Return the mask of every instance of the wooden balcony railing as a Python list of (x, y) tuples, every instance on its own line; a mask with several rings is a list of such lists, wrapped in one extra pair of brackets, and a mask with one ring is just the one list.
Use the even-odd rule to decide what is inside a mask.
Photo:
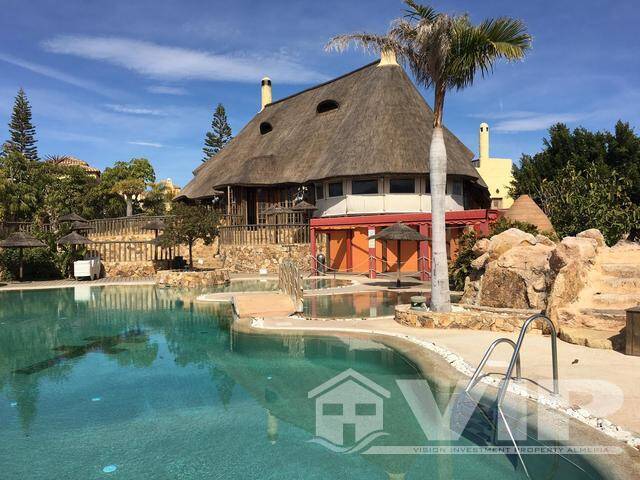
[(180, 255), (180, 245), (172, 248), (161, 248), (150, 242), (146, 241), (95, 241), (86, 248), (98, 252), (102, 261), (111, 262), (137, 262), (157, 260), (170, 260)]
[(223, 245), (256, 245), (279, 244), (305, 244), (310, 242), (310, 232), (309, 225), (305, 223), (293, 223), (291, 224), (280, 224), (276, 225), (264, 224), (253, 225), (223, 226), (219, 227), (220, 237), (220, 243)]

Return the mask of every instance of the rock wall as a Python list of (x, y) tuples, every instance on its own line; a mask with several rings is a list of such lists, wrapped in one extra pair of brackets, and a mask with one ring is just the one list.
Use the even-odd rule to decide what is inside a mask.
[(220, 250), (224, 267), (231, 272), (256, 273), (261, 269), (265, 269), (271, 273), (277, 273), (278, 269), (278, 264), (283, 260), (290, 257), (305, 271), (310, 269), (310, 255), (311, 253), (309, 244), (296, 244), (292, 245), (234, 245), (222, 246)]
[(158, 271), (156, 275), (156, 284), (164, 286), (181, 287), (192, 288), (203, 287), (223, 284), (229, 281), (229, 272), (224, 269), (218, 269), (216, 270), (184, 271), (176, 271), (166, 270)]
[(102, 261), (103, 272), (103, 276), (109, 278), (138, 278), (151, 277), (155, 275), (155, 269), (152, 261), (140, 262), (106, 262)]
[(498, 311), (494, 309), (477, 309), (457, 307), (451, 313), (440, 313), (428, 311), (411, 310), (407, 304), (395, 307), (395, 318), (398, 323), (412, 327), (444, 329), (468, 329), (507, 332), (513, 332), (519, 330), (525, 321), (533, 312), (523, 311)]

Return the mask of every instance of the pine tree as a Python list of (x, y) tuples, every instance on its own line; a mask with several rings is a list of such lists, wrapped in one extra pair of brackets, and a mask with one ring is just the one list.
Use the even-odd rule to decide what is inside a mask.
[(203, 149), (204, 156), (202, 162), (207, 161), (212, 156), (218, 153), (232, 138), (232, 131), (227, 119), (226, 111), (222, 104), (218, 104), (214, 114), (211, 126), (212, 130), (206, 133), (205, 140), (205, 145)]
[(6, 149), (23, 154), (28, 159), (34, 161), (38, 161), (38, 156), (35, 135), (35, 128), (32, 122), (32, 116), (30, 104), (23, 89), (20, 88), (16, 97), (11, 118), (9, 125), (10, 139), (5, 146)]

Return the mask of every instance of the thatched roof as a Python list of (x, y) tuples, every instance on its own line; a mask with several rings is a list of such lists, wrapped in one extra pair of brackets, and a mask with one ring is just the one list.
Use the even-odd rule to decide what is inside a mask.
[(71, 226), (72, 231), (79, 230), (94, 230), (95, 228), (90, 224), (86, 222), (76, 221), (74, 221)]
[(414, 229), (400, 222), (398, 222), (382, 230), (377, 234), (368, 238), (375, 239), (398, 240), (403, 241), (422, 241), (429, 240), (429, 238), (421, 234)]
[(91, 240), (81, 235), (76, 232), (73, 232), (64, 236), (57, 240), (57, 245), (87, 245), (93, 242)]
[(46, 247), (47, 245), (33, 236), (28, 233), (24, 232), (14, 232), (8, 236), (5, 240), (0, 241), (0, 247), (7, 248), (33, 248)]
[(166, 223), (159, 219), (154, 219), (142, 225), (141, 229), (146, 230), (164, 230), (167, 228)]
[(529, 195), (522, 195), (517, 198), (509, 209), (504, 213), (504, 217), (510, 220), (525, 222), (535, 225), (540, 232), (554, 232), (554, 228), (546, 214), (542, 210)]
[[(392, 174), (427, 174), (429, 170), (428, 156), (434, 114), (401, 66), (396, 65), (379, 67), (377, 61), (343, 76), (270, 104), (255, 116), (229, 144), (194, 172), (195, 176), (181, 191), (177, 198), (204, 198), (212, 196), (213, 189), (231, 185), (253, 185), (298, 184), (335, 177)], [(449, 131), (445, 129), (445, 139), (448, 156), (448, 173), (465, 177), (487, 189), (472, 163), (473, 153)], [(323, 113), (316, 113), (317, 106), (324, 100), (336, 100), (340, 108)], [(261, 135), (261, 123), (271, 124), (272, 131)]]
[(99, 176), (101, 172), (98, 168), (90, 166), (87, 162), (72, 156), (64, 155), (60, 156), (53, 156), (46, 160), (57, 165), (69, 167), (78, 167), (83, 169), (89, 174)]
[(305, 201), (300, 201), (291, 208), (291, 210), (296, 211), (313, 211), (317, 209), (317, 207)]
[(58, 219), (59, 222), (87, 222), (87, 220), (80, 216), (74, 213), (70, 213), (72, 214), (67, 214), (60, 217)]

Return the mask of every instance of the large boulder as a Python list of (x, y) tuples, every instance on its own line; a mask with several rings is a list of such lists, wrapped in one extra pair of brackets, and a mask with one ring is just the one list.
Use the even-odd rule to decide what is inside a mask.
[(577, 234), (576, 237), (579, 238), (587, 238), (595, 240), (598, 248), (606, 247), (606, 243), (603, 234), (597, 229), (589, 229), (584, 231)]
[(515, 247), (536, 245), (536, 238), (532, 235), (515, 228), (511, 228), (495, 236), (491, 237), (487, 250), (492, 260), (496, 259), (509, 250)]

